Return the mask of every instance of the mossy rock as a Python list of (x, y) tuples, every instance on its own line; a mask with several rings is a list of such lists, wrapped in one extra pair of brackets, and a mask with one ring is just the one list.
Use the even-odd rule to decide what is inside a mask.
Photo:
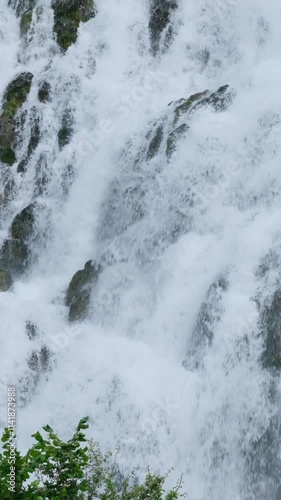
[(2, 116), (8, 119), (13, 119), (21, 106), (23, 105), (27, 98), (30, 91), (33, 76), (30, 72), (25, 72), (17, 76), (8, 86), (6, 90), (4, 95), (2, 108), (3, 108)]
[(0, 162), (4, 163), (8, 165), (12, 165), (16, 162), (16, 157), (15, 153), (13, 149), (13, 145), (15, 140), (15, 132), (16, 126), (15, 121), (8, 118), (2, 115), (0, 118)]
[(13, 220), (10, 230), (10, 236), (4, 243), (1, 252), (1, 256), (6, 268), (13, 274), (23, 274), (28, 265), (30, 260), (30, 241), (35, 235), (35, 213), (36, 202), (28, 206), (19, 213)]
[(38, 92), (38, 99), (41, 103), (45, 103), (50, 100), (50, 98), (51, 86), (49, 82), (45, 81), (41, 83)]
[(166, 148), (166, 155), (169, 160), (171, 156), (176, 149), (177, 144), (185, 135), (189, 129), (189, 128), (186, 124), (182, 124), (170, 133), (167, 139)]
[(73, 118), (70, 112), (68, 111), (63, 115), (61, 127), (58, 133), (58, 144), (61, 151), (66, 145), (70, 143), (73, 133)]
[[(184, 114), (191, 109), (194, 104), (201, 100), (206, 96), (208, 95), (208, 91), (204, 91), (192, 95), (187, 99), (182, 99), (175, 104), (179, 103), (179, 104), (175, 109), (175, 114), (174, 125), (177, 123), (181, 115)], [(172, 104), (174, 103), (170, 103), (169, 106)]]
[(153, 136), (149, 145), (147, 155), (147, 159), (148, 161), (152, 159), (156, 156), (159, 151), (161, 144), (163, 140), (163, 125), (159, 125), (161, 126), (158, 126)]
[(12, 166), (16, 161), (16, 156), (14, 151), (10, 148), (0, 148), (0, 162), (1, 162), (10, 166)]
[(12, 278), (10, 272), (3, 268), (3, 263), (0, 262), (0, 292), (5, 292), (9, 290), (11, 288), (12, 284)]
[(65, 52), (70, 46), (76, 42), (78, 34), (78, 29), (81, 22), (86, 22), (95, 16), (95, 6), (93, 0), (53, 0), (52, 5), (54, 13), (54, 31), (56, 35), (58, 43)]
[(69, 308), (69, 322), (80, 321), (85, 319), (88, 313), (90, 303), (91, 291), (91, 285), (97, 281), (100, 271), (100, 267), (97, 263), (92, 261), (88, 261), (85, 265), (84, 269), (77, 272), (73, 277), (71, 281), (67, 290), (65, 303)]
[[(168, 27), (171, 20), (172, 13), (177, 9), (177, 1), (173, 0), (152, 0), (151, 4), (150, 15), (149, 27), (151, 43), (151, 49), (153, 54), (155, 55), (159, 49), (160, 42), (162, 33)], [(171, 38), (171, 33), (168, 33), (168, 38)]]
[(14, 9), (18, 17), (22, 15), (26, 12), (31, 10), (35, 7), (37, 0), (8, 0), (8, 6), (9, 6)]
[(281, 370), (281, 290), (277, 290), (273, 296), (270, 305), (265, 307), (261, 315), (261, 328), (264, 339), (264, 350), (261, 359), (263, 368)]
[(30, 10), (26, 12), (21, 16), (20, 29), (22, 38), (23, 37), (27, 35), (30, 29), (32, 21), (33, 11), (34, 10)]
[(38, 117), (36, 117), (33, 122), (32, 127), (31, 125), (30, 137), (28, 145), (27, 152), (25, 157), (19, 164), (17, 170), (18, 173), (24, 173), (28, 164), (30, 158), (37, 147), (40, 141), (41, 134), (40, 131), (40, 125)]

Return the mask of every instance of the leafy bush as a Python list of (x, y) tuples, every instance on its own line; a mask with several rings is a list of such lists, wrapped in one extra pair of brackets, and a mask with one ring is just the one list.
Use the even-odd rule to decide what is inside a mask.
[(165, 492), (164, 487), (166, 476), (154, 475), (148, 470), (144, 482), (140, 485), (137, 479), (137, 473), (135, 469), (127, 478), (121, 475), (116, 462), (111, 453), (103, 455), (97, 443), (86, 439), (84, 431), (88, 428), (88, 418), (83, 418), (79, 423), (75, 433), (69, 441), (63, 442), (54, 432), (50, 426), (42, 427), (46, 435), (45, 439), (39, 431), (32, 436), (36, 441), (24, 456), (13, 446), (15, 435), (6, 427), (2, 437), (3, 448), (0, 454), (0, 500), (58, 500), (62, 499), (77, 500), (175, 500), (185, 496), (181, 492), (181, 480), (171, 491)]

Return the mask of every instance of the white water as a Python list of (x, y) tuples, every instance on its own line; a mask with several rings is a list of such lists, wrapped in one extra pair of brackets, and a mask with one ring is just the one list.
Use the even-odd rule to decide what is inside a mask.
[[(47, 225), (48, 237), (26, 279), (16, 282), (11, 292), (0, 294), (1, 338), (1, 424), (5, 425), (7, 384), (28, 385), (30, 390), (18, 409), (19, 446), (26, 450), (32, 433), (48, 422), (64, 437), (69, 437), (81, 416), (90, 415), (90, 434), (97, 438), (105, 450), (120, 447), (120, 463), (123, 468), (148, 465), (163, 472), (174, 466), (170, 482), (182, 475), (190, 500), (274, 500), (278, 484), (265, 475), (250, 476), (245, 466), (252, 443), (262, 435), (279, 408), (268, 400), (269, 375), (258, 362), (263, 347), (258, 328), (258, 312), (253, 297), (270, 295), (279, 281), (277, 270), (265, 280), (257, 276), (257, 267), (270, 250), (280, 253), (281, 178), (280, 173), (281, 4), (276, 0), (211, 0), (182, 0), (174, 18), (176, 36), (168, 51), (154, 58), (149, 53), (149, 5), (143, 0), (96, 0), (98, 16), (80, 28), (79, 39), (62, 57), (52, 39), (52, 17), (49, 0), (42, 0), (43, 15), (35, 26), (35, 36), (28, 48), (20, 44), (18, 22), (4, 0), (0, 0), (0, 93), (16, 73), (26, 69), (35, 75), (26, 110), (36, 106), (41, 117), (42, 139), (29, 164), (25, 176), (13, 173), (18, 188), (17, 195), (1, 218), (1, 239), (5, 238), (13, 216), (34, 199), (36, 165), (41, 152), (48, 154), (48, 187), (38, 200), (48, 208), (49, 219), (42, 215), (42, 227)], [(150, 162), (142, 162), (138, 172), (133, 163), (152, 124), (166, 115), (168, 103), (206, 89), (213, 91), (228, 83), (237, 93), (229, 110), (219, 114), (206, 108), (193, 115), (190, 131), (168, 164), (163, 150)], [(104, 272), (93, 295), (92, 313), (88, 321), (74, 326), (68, 325), (64, 294), (72, 275), (91, 258), (98, 258), (109, 250), (118, 261)], [(220, 320), (215, 324), (213, 345), (199, 353), (202, 361), (197, 371), (184, 367), (200, 307), (210, 286), (224, 274), (230, 285), (222, 296)], [(108, 219), (112, 206), (112, 183), (120, 182), (120, 193), (139, 184), (145, 194), (141, 199), (145, 216), (122, 233), (122, 228), (131, 220), (134, 207), (126, 206), (117, 195), (117, 213)], [(34, 393), (27, 364), (31, 352), (45, 343), (53, 353), (50, 371), (42, 375)], [(75, 132), (70, 144), (59, 153), (55, 141), (65, 107), (70, 106), (75, 117)], [(37, 102), (38, 83), (45, 79), (52, 83), (52, 101), (44, 105)], [(63, 194), (62, 179), (68, 163), (74, 166), (74, 181), (67, 196)], [(169, 237), (180, 213), (188, 227), (175, 242)], [(204, 202), (194, 207), (187, 206), (185, 195), (193, 186)], [(27, 320), (39, 326), (40, 338), (30, 342), (24, 329)], [(207, 49), (211, 55), (206, 63), (202, 59)]]

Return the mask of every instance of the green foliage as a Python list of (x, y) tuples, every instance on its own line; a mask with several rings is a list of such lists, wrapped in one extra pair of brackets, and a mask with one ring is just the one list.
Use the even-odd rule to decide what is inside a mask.
[[(49, 425), (43, 427), (46, 438), (38, 431), (32, 436), (36, 441), (24, 456), (15, 448), (11, 451), (15, 438), (8, 428), (5, 429), (2, 438), (2, 453), (0, 453), (0, 500), (58, 500), (62, 499), (75, 500), (148, 500), (176, 500), (185, 496), (180, 492), (182, 487), (181, 480), (171, 491), (165, 492), (164, 485), (167, 476), (153, 475), (149, 470), (143, 483), (139, 484), (137, 477), (137, 471), (134, 471), (126, 478), (121, 475), (111, 453), (103, 455), (98, 445), (91, 440), (87, 440), (84, 432), (88, 427), (88, 418), (81, 419), (73, 436), (69, 441), (63, 442)], [(12, 465), (15, 479), (14, 483), (9, 482)]]

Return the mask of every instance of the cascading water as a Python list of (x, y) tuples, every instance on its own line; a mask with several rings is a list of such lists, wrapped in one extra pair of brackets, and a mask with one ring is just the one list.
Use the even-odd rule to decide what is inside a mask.
[[(1, 121), (16, 138), (13, 152), (5, 150), (0, 165), (1, 191), (1, 271), (13, 281), (0, 296), (1, 326), (1, 427), (6, 425), (6, 393), (8, 383), (18, 386), (18, 446), (28, 448), (32, 433), (47, 422), (66, 438), (82, 416), (90, 415), (91, 431), (105, 450), (120, 447), (120, 468), (126, 470), (139, 465), (163, 472), (172, 467), (171, 481), (183, 474), (184, 486), (191, 500), (281, 500), (280, 369), (281, 365), (280, 222), (281, 209), (280, 152), (281, 111), (278, 98), (281, 83), (280, 58), (280, 3), (275, 0), (200, 0), (180, 1), (97, 0), (88, 20), (83, 17), (73, 44), (61, 32), (55, 8), (62, 0), (32, 2), (0, 0), (0, 94), (4, 97)], [(21, 73), (30, 74), (31, 82), (19, 109), (6, 113), (7, 85)]]

